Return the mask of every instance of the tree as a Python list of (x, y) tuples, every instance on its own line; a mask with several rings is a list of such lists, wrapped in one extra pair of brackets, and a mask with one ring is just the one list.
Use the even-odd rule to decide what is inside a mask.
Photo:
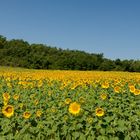
[(3, 37), (1, 34), (0, 37), (0, 49), (4, 48), (6, 41), (6, 37)]
[(1, 35), (0, 36), (0, 65), (11, 66), (15, 66), (28, 68), (43, 69), (56, 69), (77, 70), (100, 70), (109, 71), (113, 70), (124, 71), (133, 71), (140, 72), (140, 62), (138, 59), (137, 61), (131, 60), (125, 60), (121, 61), (120, 59), (112, 60), (104, 58), (102, 52), (101, 54), (89, 53), (83, 51), (75, 50), (70, 50), (68, 49), (64, 50), (60, 48), (53, 47), (41, 44), (30, 44), (22, 39), (18, 39), (6, 40), (6, 38)]
[(107, 71), (114, 70), (115, 66), (114, 62), (108, 59), (105, 59), (101, 64), (99, 68), (99, 70)]

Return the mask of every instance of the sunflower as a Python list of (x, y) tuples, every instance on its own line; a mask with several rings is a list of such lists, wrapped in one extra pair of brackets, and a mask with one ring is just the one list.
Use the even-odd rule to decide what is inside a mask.
[(6, 106), (8, 103), (8, 101), (6, 100), (3, 101), (4, 106)]
[(31, 115), (30, 112), (27, 111), (23, 113), (23, 117), (26, 119), (30, 118)]
[(35, 105), (38, 105), (39, 101), (36, 99), (34, 102)]
[(41, 110), (37, 110), (36, 112), (36, 116), (39, 117), (42, 115), (42, 111)]
[(10, 98), (10, 97), (9, 93), (3, 93), (3, 97), (4, 101), (8, 101)]
[(80, 111), (80, 104), (79, 104), (75, 102), (74, 102), (72, 103), (71, 103), (69, 107), (69, 111), (70, 113), (75, 115), (79, 113)]
[(93, 117), (88, 117), (87, 120), (87, 121), (90, 125), (93, 121)]
[(63, 120), (66, 122), (68, 120), (68, 116), (66, 115), (64, 115)]
[(130, 92), (134, 93), (136, 89), (135, 90), (135, 86), (129, 86), (129, 88)]
[(135, 95), (140, 95), (140, 90), (139, 89), (135, 89), (134, 94)]
[(65, 100), (65, 104), (70, 104), (71, 100), (70, 98), (66, 98)]
[(2, 111), (2, 112), (4, 115), (5, 116), (9, 118), (14, 114), (14, 107), (11, 105), (5, 105), (7, 106), (3, 106)]
[(36, 95), (36, 93), (32, 94), (31, 93), (30, 98), (33, 99)]
[(51, 110), (51, 112), (56, 113), (57, 111), (58, 110), (54, 107), (52, 107)]
[(99, 116), (100, 117), (104, 115), (104, 110), (101, 108), (97, 108), (95, 112), (96, 112), (96, 116)]
[(104, 82), (101, 86), (101, 87), (106, 89), (109, 88), (109, 83), (108, 82)]
[(104, 100), (107, 98), (107, 94), (103, 93), (100, 95), (100, 97), (103, 101)]
[(20, 109), (22, 109), (24, 105), (23, 103), (20, 103), (19, 106)]
[(80, 97), (79, 100), (80, 103), (84, 103), (85, 102), (85, 98), (84, 97)]
[(114, 87), (114, 91), (117, 93), (120, 93), (121, 88), (119, 86), (115, 86), (117, 87)]
[(18, 100), (19, 99), (19, 95), (18, 94), (14, 94), (13, 97), (14, 100)]

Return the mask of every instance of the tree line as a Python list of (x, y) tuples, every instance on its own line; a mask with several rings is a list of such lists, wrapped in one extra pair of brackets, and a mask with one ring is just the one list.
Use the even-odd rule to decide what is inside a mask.
[(99, 54), (95, 53), (88, 53), (83, 51), (75, 50), (70, 50), (68, 49), (64, 50), (60, 48), (53, 47), (42, 44), (29, 44), (28, 42), (21, 39), (17, 39), (7, 40), (5, 36), (0, 35), (0, 65), (2, 66), (6, 66), (21, 67), (35, 69), (49, 69), (70, 70), (93, 70), (114, 71), (123, 71), (136, 72), (140, 72), (140, 60), (132, 60), (134, 59), (128, 60), (122, 60), (118, 59), (114, 60), (104, 58), (103, 53)]

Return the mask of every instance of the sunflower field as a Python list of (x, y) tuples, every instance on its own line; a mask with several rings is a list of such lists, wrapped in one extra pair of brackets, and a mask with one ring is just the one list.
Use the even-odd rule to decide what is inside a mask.
[(70, 71), (48, 70), (40, 70), (12, 69), (1, 68), (0, 71), (0, 140), (140, 140), (140, 73), (116, 72), (81, 71)]

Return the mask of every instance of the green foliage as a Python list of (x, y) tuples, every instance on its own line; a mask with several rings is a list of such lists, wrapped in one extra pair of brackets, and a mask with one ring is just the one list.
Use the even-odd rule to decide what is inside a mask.
[[(39, 85), (39, 80), (34, 80), (27, 75), (26, 79), (24, 76), (16, 79), (8, 74), (11, 72), (9, 71), (7, 76), (3, 77), (2, 75), (0, 78), (0, 86), (1, 84), (0, 93), (0, 111), (2, 110), (3, 104), (4, 99), (2, 95), (6, 92), (10, 95), (9, 104), (14, 106), (14, 114), (11, 118), (7, 118), (3, 115), (2, 111), (0, 112), (0, 140), (28, 140), (32, 139), (39, 140), (60, 140), (115, 140), (140, 140), (140, 111), (140, 105), (139, 103), (140, 95), (135, 96), (134, 94), (129, 91), (128, 81), (124, 84), (123, 88), (125, 89), (124, 93), (117, 93), (113, 92), (113, 88), (114, 82), (112, 79), (110, 82), (110, 86), (108, 89), (104, 89), (101, 87), (102, 81), (99, 81), (96, 88), (92, 85), (96, 83), (94, 80), (90, 83), (85, 86), (81, 79), (81, 82), (77, 88), (71, 90), (71, 85), (74, 84), (74, 81), (67, 81), (67, 85), (62, 90), (63, 81), (49, 80), (45, 78), (42, 81), (42, 86)], [(81, 105), (81, 111), (78, 115), (73, 115), (68, 111), (69, 105), (64, 102), (68, 98), (70, 98), (72, 102), (79, 102)], [(100, 117), (95, 114), (95, 109), (100, 106), (105, 110), (105, 114)], [(23, 113), (28, 110), (31, 114), (31, 117), (27, 119), (23, 118)], [(42, 114), (39, 118), (36, 114), (36, 110), (41, 110)], [(107, 97), (104, 101), (101, 98), (102, 93), (106, 93)], [(139, 81), (137, 81), (136, 86), (140, 89)], [(16, 94), (20, 96), (18, 99), (13, 98)], [(84, 102), (80, 102), (80, 97), (84, 98)], [(11, 86), (7, 86), (9, 82)], [(28, 71), (29, 75), (32, 74)], [(38, 101), (37, 105), (35, 101)], [(21, 108), (21, 103), (23, 105)]]
[(62, 49), (41, 44), (30, 44), (27, 42), (20, 39), (7, 40), (6, 38), (0, 35), (0, 65), (7, 66), (21, 67), (37, 69), (48, 69), (79, 70), (94, 70), (113, 71), (111, 70), (120, 71), (131, 71), (140, 72), (140, 61), (129, 60), (125, 60), (121, 61), (120, 59), (116, 59), (115, 61), (109, 59), (103, 58), (103, 54), (99, 54), (87, 53), (83, 51), (73, 50), (62, 50)]

